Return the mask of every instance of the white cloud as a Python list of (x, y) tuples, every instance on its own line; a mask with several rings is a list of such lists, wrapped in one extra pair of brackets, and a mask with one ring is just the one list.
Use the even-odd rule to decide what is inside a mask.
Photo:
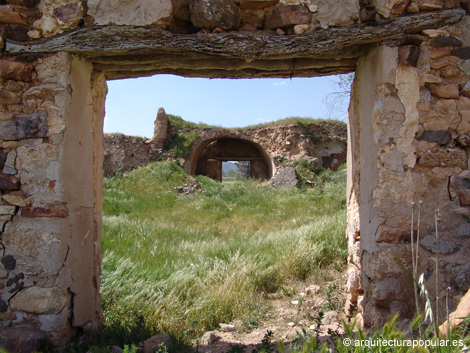
[(286, 81), (277, 81), (272, 85), (277, 86), (281, 86), (286, 84), (288, 82)]

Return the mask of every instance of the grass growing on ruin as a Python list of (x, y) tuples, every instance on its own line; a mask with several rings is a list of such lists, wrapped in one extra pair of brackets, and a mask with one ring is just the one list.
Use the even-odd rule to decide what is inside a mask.
[(326, 272), (345, 269), (347, 250), (344, 234), (346, 224), (345, 169), (335, 172), (325, 171), (316, 188), (276, 190), (258, 181), (250, 180), (223, 184), (204, 177), (197, 177), (202, 189), (189, 195), (179, 194), (174, 188), (184, 185), (190, 178), (179, 166), (171, 162), (158, 162), (124, 175), (104, 180), (103, 250), (104, 254), (101, 287), (105, 324), (103, 339), (122, 345), (140, 341), (157, 332), (167, 332), (182, 342), (199, 336), (205, 331), (217, 327), (219, 323), (248, 317), (266, 306), (265, 293), (280, 291), (282, 286), (293, 281), (320, 281)]
[(330, 124), (334, 124), (347, 125), (343, 121), (332, 119), (317, 119), (305, 117), (287, 117), (289, 118), (281, 119), (276, 121), (263, 123), (261, 124), (251, 125), (247, 127), (251, 129), (263, 127), (281, 125), (296, 124), (300, 124), (306, 126), (311, 125)]

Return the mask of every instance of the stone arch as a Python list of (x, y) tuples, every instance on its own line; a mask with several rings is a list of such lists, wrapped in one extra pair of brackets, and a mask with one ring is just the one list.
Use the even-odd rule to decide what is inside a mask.
[(187, 157), (187, 161), (184, 168), (187, 173), (194, 175), (206, 175), (215, 179), (221, 181), (221, 165), (222, 161), (252, 161), (251, 177), (263, 179), (270, 179), (275, 171), (275, 167), (272, 159), (264, 147), (260, 144), (249, 139), (241, 133), (225, 133), (215, 132), (209, 136), (205, 135), (196, 141), (189, 147), (189, 151)]

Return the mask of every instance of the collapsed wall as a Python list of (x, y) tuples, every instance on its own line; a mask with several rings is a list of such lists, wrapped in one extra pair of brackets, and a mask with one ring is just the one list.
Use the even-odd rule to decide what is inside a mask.
[[(304, 159), (316, 166), (334, 170), (344, 163), (346, 158), (346, 124), (338, 122), (316, 122), (311, 124), (305, 125), (299, 123), (264, 126), (253, 128), (203, 128), (195, 127), (177, 128), (169, 124), (164, 134), (159, 129), (157, 142), (157, 131), (152, 139), (148, 139), (117, 134), (106, 134), (104, 138), (104, 176), (112, 176), (120, 172), (126, 172), (154, 161), (165, 159), (177, 159), (180, 164), (185, 166), (185, 171), (193, 175), (200, 174), (207, 175), (201, 168), (200, 159), (210, 144), (220, 140), (244, 141), (250, 144), (257, 145), (268, 164), (268, 171), (265, 178), (269, 179), (278, 168), (286, 166), (292, 166), (296, 160)], [(250, 160), (249, 156), (244, 156), (244, 144), (239, 143), (225, 149), (224, 153), (219, 158), (223, 160)], [(182, 136), (191, 136), (194, 140), (182, 154), (178, 156), (172, 148), (172, 142)]]

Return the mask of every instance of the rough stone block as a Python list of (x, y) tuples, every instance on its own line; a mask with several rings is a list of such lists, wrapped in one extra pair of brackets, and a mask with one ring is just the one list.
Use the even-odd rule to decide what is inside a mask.
[(470, 59), (470, 48), (466, 47), (461, 47), (463, 48), (459, 48), (452, 50), (452, 55), (456, 56), (462, 59), (466, 60)]
[(309, 8), (311, 12), (315, 12), (312, 17), (314, 21), (317, 21), (321, 27), (325, 29), (330, 26), (347, 26), (354, 23), (359, 18), (360, 10), (358, 1), (354, 0), (327, 0), (318, 2), (317, 11), (312, 11), (312, 7), (317, 5), (310, 5)]
[(429, 130), (425, 130), (418, 139), (423, 140), (429, 142), (435, 142), (442, 146), (447, 144), (451, 141), (452, 135), (449, 131), (441, 131)]
[(21, 11), (19, 11), (23, 8), (18, 6), (12, 5), (0, 5), (0, 23), (2, 24), (19, 25), (23, 25), (23, 26), (27, 25), (27, 24), (21, 15)]
[(0, 139), (9, 140), (16, 140), (20, 139), (31, 138), (46, 137), (48, 132), (47, 119), (47, 112), (42, 112), (40, 113), (36, 113), (24, 115), (17, 115), (14, 120), (9, 120), (4, 122), (0, 122)]
[(212, 30), (219, 28), (223, 30), (235, 29), (239, 27), (241, 23), (241, 12), (239, 8), (233, 0), (219, 0), (215, 2), (208, 0), (192, 0), (190, 3), (190, 8), (191, 14), (190, 18), (192, 23), (196, 28)]
[(10, 304), (12, 311), (22, 311), (35, 314), (56, 314), (60, 313), (68, 301), (62, 290), (56, 287), (48, 288), (35, 287), (32, 287), (23, 289), (10, 300)]
[(70, 319), (71, 313), (70, 308), (65, 307), (59, 314), (55, 314), (39, 315), (38, 320), (41, 325), (40, 327), (42, 331), (47, 332), (53, 331), (58, 332), (62, 330), (67, 330), (68, 320)]
[(2, 196), (2, 199), (9, 203), (9, 204), (20, 207), (25, 207), (28, 205), (23, 196), (11, 194), (6, 194)]
[(87, 4), (88, 8), (88, 15), (93, 17), (96, 25), (107, 25), (111, 24), (120, 25), (126, 25), (143, 26), (155, 24), (166, 24), (172, 13), (172, 4), (171, 0), (161, 0), (157, 1), (151, 0), (130, 0), (126, 1), (106, 0), (89, 0)]
[(464, 147), (470, 147), (470, 136), (468, 135), (460, 135), (462, 136), (458, 136), (456, 140), (459, 146)]
[(68, 212), (64, 210), (56, 208), (57, 207), (51, 206), (47, 206), (49, 207), (23, 207), (21, 208), (22, 212), (22, 216), (30, 218), (41, 217), (50, 217), (67, 218), (68, 216)]
[(261, 28), (262, 28), (264, 22), (265, 12), (262, 10), (243, 10), (242, 19), (242, 27), (240, 28), (245, 28), (251, 30), (255, 30)]
[(461, 300), (458, 305), (456, 310), (449, 315), (448, 319), (443, 324), (439, 326), (440, 337), (445, 338), (449, 329), (451, 333), (455, 328), (462, 324), (466, 318), (470, 316), (470, 289), (468, 289), (465, 295)]
[(441, 85), (432, 87), (431, 90), (432, 94), (440, 98), (451, 99), (458, 99), (460, 95), (459, 88), (458, 84), (447, 84), (445, 85)]
[(18, 190), (20, 187), (18, 178), (17, 178), (13, 176), (8, 176), (1, 173), (0, 174), (0, 190), (3, 191), (7, 191)]
[(395, 17), (402, 15), (405, 11), (409, 4), (410, 4), (411, 0), (373, 0), (372, 2), (378, 13), (382, 16), (386, 18)]
[(5, 255), (1, 261), (3, 265), (6, 270), (14, 270), (16, 267), (16, 259), (11, 255)]
[(276, 5), (272, 10), (267, 16), (264, 27), (267, 29), (286, 28), (301, 24), (307, 24), (311, 23), (312, 15), (305, 6), (284, 6)]
[(150, 338), (143, 342), (143, 352), (146, 353), (152, 353), (159, 349), (162, 345), (165, 345), (167, 349), (168, 348), (169, 348), (171, 343), (171, 339), (169, 335), (167, 334), (159, 334)]
[(470, 223), (467, 222), (460, 225), (455, 229), (455, 233), (454, 236), (458, 238), (470, 238)]
[(248, 9), (252, 10), (261, 9), (275, 4), (280, 0), (240, 0), (240, 5), (241, 9)]
[(470, 80), (468, 81), (467, 81), (461, 92), (462, 96), (465, 96), (466, 98), (470, 98)]
[(67, 24), (71, 26), (77, 25), (83, 17), (83, 7), (76, 4), (67, 4), (69, 5), (64, 5), (54, 9), (53, 13), (60, 23)]
[(270, 183), (272, 185), (277, 188), (291, 188), (295, 187), (298, 183), (297, 174), (296, 176), (295, 168), (291, 167), (287, 167), (280, 170), (271, 178)]
[(385, 225), (381, 225), (377, 232), (376, 241), (380, 243), (383, 242), (388, 243), (392, 243), (397, 244), (410, 242), (410, 229), (396, 228), (390, 227)]
[(15, 168), (16, 158), (17, 154), (16, 150), (13, 150), (8, 153), (3, 169), (3, 173), (9, 175), (13, 175), (17, 174), (17, 170)]
[(16, 212), (16, 206), (0, 205), (0, 215), (14, 215)]
[(453, 37), (447, 36), (441, 36), (443, 37), (438, 37), (432, 40), (431, 45), (433, 47), (437, 47), (435, 48), (442, 47), (452, 46), (455, 47), (461, 47), (463, 43), (459, 40)]
[(450, 179), (449, 188), (450, 195), (452, 200), (458, 196), (460, 201), (461, 205), (466, 206), (470, 205), (470, 170), (466, 170), (456, 176), (452, 176)]
[(398, 276), (403, 275), (403, 269), (395, 259), (395, 258), (399, 259), (406, 267), (411, 264), (411, 258), (405, 247), (400, 245), (392, 247), (386, 247), (375, 252), (371, 253), (364, 251), (362, 261), (362, 269), (364, 274), (372, 280), (382, 280), (391, 276)]
[(420, 245), (428, 250), (434, 253), (445, 254), (449, 254), (454, 253), (459, 251), (461, 249), (454, 243), (449, 241), (438, 239), (440, 240), (436, 241), (435, 235), (429, 235), (420, 240)]
[[(9, 106), (17, 104), (21, 102), (21, 96), (15, 93), (8, 90), (9, 89), (0, 88), (0, 104), (10, 105)], [(0, 132), (1, 134), (1, 130), (0, 128)]]
[(175, 19), (177, 19), (183, 21), (188, 21), (190, 16), (189, 0), (172, 0), (173, 15)]
[(15, 62), (10, 60), (0, 59), (0, 77), (6, 80), (27, 81), (27, 82), (31, 81), (32, 69), (32, 65), (30, 64), (19, 62)]
[(419, 47), (412, 45), (408, 45), (404, 46), (400, 46), (398, 53), (399, 64), (402, 65), (407, 65), (411, 66), (416, 67), (416, 66), (418, 62), (420, 50)]
[(12, 327), (4, 329), (0, 333), (0, 346), (6, 349), (10, 352), (21, 353), (29, 353), (34, 352), (40, 349), (41, 344), (45, 341), (45, 334), (38, 329), (36, 329), (29, 327), (24, 327), (21, 326), (17, 327)]
[(459, 148), (452, 148), (438, 147), (430, 150), (424, 153), (419, 159), (418, 164), (422, 166), (431, 167), (459, 167), (463, 169), (467, 167), (467, 154), (463, 149)]

